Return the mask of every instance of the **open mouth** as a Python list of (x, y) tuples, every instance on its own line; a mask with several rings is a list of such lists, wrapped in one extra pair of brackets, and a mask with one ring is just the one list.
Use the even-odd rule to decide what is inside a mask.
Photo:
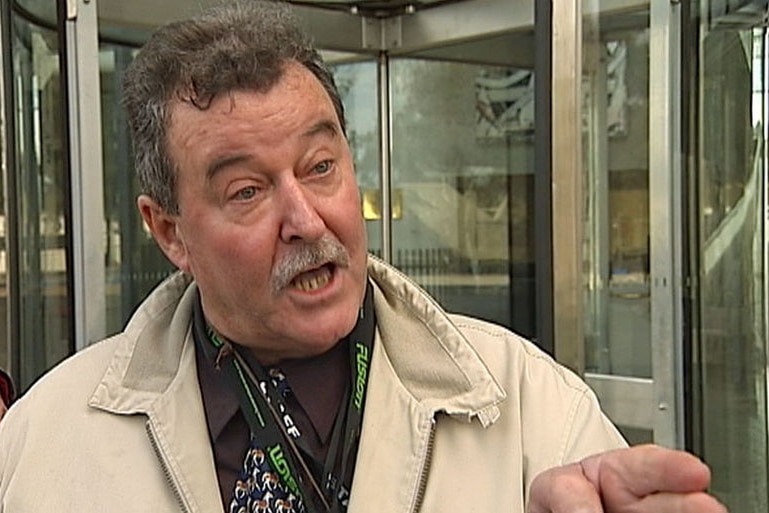
[(334, 269), (333, 264), (326, 264), (319, 268), (304, 272), (297, 276), (291, 281), (290, 286), (301, 291), (307, 292), (317, 290), (327, 285), (331, 279)]

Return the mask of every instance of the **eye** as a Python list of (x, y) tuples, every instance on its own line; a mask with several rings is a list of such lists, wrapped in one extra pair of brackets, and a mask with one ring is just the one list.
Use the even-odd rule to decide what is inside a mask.
[(236, 200), (242, 201), (251, 199), (256, 196), (257, 192), (257, 188), (254, 186), (249, 186), (238, 190), (233, 197)]
[(318, 163), (313, 169), (313, 173), (322, 175), (330, 172), (333, 166), (333, 161), (329, 160), (325, 160)]

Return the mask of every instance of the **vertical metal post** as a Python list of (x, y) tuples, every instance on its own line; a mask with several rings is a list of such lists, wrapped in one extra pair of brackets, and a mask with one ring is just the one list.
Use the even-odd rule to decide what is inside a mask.
[(585, 193), (586, 210), (585, 230), (586, 240), (584, 245), (585, 251), (586, 292), (584, 304), (586, 363), (593, 372), (611, 373), (608, 330), (609, 324), (609, 294), (610, 262), (609, 175), (607, 109), (607, 73), (606, 50), (600, 34), (600, 0), (583, 0), (583, 73), (587, 86), (584, 118), (586, 123), (584, 148), (585, 156)]
[[(759, 251), (762, 256), (760, 274), (763, 278), (760, 293), (763, 306), (763, 317), (757, 320), (760, 325), (757, 330), (764, 335), (764, 354), (769, 357), (769, 221), (769, 127), (767, 123), (769, 119), (769, 101), (767, 97), (769, 93), (769, 34), (764, 26), (761, 37), (761, 83), (762, 87), (761, 102), (761, 115), (763, 120), (760, 137), (764, 142), (761, 148), (761, 172), (758, 181), (759, 190), (757, 196), (759, 234), (758, 238), (760, 246)], [(765, 408), (769, 413), (769, 366), (765, 369), (764, 380), (766, 403)], [(769, 415), (767, 415), (766, 435), (769, 440)], [(769, 7), (766, 13), (769, 14)]]
[(20, 305), (18, 292), (19, 288), (18, 229), (17, 213), (18, 209), (17, 199), (15, 150), (16, 146), (16, 127), (14, 113), (12, 106), (14, 101), (12, 36), (11, 35), (11, 6), (9, 1), (0, 6), (0, 168), (3, 187), (5, 227), (6, 297), (6, 330), (4, 343), (8, 352), (7, 369), (19, 384), (20, 364), (17, 343), (20, 339)]
[(552, 1), (553, 30), (552, 45), (552, 157), (553, 281), (554, 311), (554, 342), (556, 359), (582, 375), (584, 369), (584, 346), (582, 277), (584, 216), (583, 199), (583, 169), (581, 127), (582, 29), (582, 1)]
[(554, 308), (553, 303), (553, 245), (552, 202), (552, 153), (553, 149), (552, 114), (552, 2), (548, 0), (534, 2), (535, 16), (535, 167), (534, 185), (535, 281), (536, 285), (535, 340), (540, 347), (551, 354), (555, 353), (553, 329)]
[(106, 335), (106, 280), (105, 261), (106, 234), (103, 193), (102, 146), (97, 11), (96, 0), (67, 0), (67, 18), (65, 24), (66, 47), (65, 52), (69, 122), (71, 209), (70, 243), (72, 247), (70, 266), (72, 281), (72, 293), (74, 297), (74, 314), (75, 348), (79, 350)]
[(681, 101), (680, 97), (681, 65), (679, 36), (681, 28), (680, 4), (662, 0), (653, 1), (650, 8), (649, 129), (649, 165), (650, 233), (651, 311), (651, 337), (655, 408), (654, 433), (655, 442), (668, 447), (683, 447), (684, 410), (683, 393), (683, 334), (682, 293), (684, 285), (682, 277), (682, 222)]
[(391, 95), (389, 69), (389, 54), (385, 51), (380, 51), (378, 57), (378, 66), (377, 70), (378, 80), (378, 98), (380, 133), (380, 150), (381, 202), (381, 219), (382, 225), (381, 258), (387, 262), (392, 262), (392, 212), (391, 199), (392, 195), (391, 160), (391, 106), (390, 101)]

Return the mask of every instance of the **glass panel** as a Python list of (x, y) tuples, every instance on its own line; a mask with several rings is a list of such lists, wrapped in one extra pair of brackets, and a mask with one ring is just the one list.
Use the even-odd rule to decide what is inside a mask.
[(535, 337), (534, 287), (533, 178), (534, 79), (532, 70), (461, 63), (397, 58), (391, 65), (393, 126), (393, 255), (394, 263), (427, 289), (446, 309), (476, 316), (508, 326), (529, 337)]
[(10, 24), (5, 25), (10, 15), (9, 6), (0, 5), (0, 74), (0, 128), (0, 172), (3, 176), (0, 182), (0, 367), (8, 372), (15, 372), (15, 366), (11, 361), (12, 356), (11, 339), (8, 322), (9, 295), (8, 276), (8, 238), (6, 202), (7, 181), (4, 175), (8, 170), (12, 150), (9, 146), (12, 135), (8, 133), (9, 119), (13, 114), (13, 99), (5, 97), (4, 93), (6, 80), (12, 78), (12, 74), (6, 71), (13, 65), (10, 56), (10, 49), (5, 48), (5, 34), (9, 33)]
[[(336, 83), (345, 108), (345, 115), (347, 127), (347, 134), (354, 160), (361, 194), (363, 214), (366, 220), (369, 251), (374, 254), (381, 255), (382, 230), (381, 209), (381, 186), (378, 107), (377, 91), (378, 85), (377, 62), (357, 62), (332, 65)], [(324, 56), (331, 62), (332, 56)]]
[(69, 288), (66, 271), (66, 199), (67, 184), (65, 124), (60, 75), (57, 34), (14, 15), (12, 19), (12, 51), (14, 82), (13, 108), (16, 125), (17, 189), (11, 193), (17, 194), (19, 209), (18, 216), (19, 254), (7, 258), (17, 258), (20, 271), (20, 308), (23, 315), (19, 318), (21, 339), (15, 342), (21, 364), (19, 371), (21, 389), (25, 388), (45, 370), (72, 352)]
[(127, 124), (121, 104), (121, 86), (123, 74), (136, 50), (125, 46), (102, 44), (100, 48), (100, 65), (101, 99), (104, 150), (104, 200), (107, 226), (106, 273), (107, 332), (112, 333), (120, 330), (142, 298), (173, 269), (155, 243), (142, 221), (135, 202), (139, 192), (138, 180), (135, 175)]
[(695, 244), (694, 263), (699, 275), (699, 292), (694, 329), (695, 359), (695, 443), (713, 469), (713, 490), (732, 511), (767, 512), (767, 425), (766, 368), (767, 364), (766, 229), (766, 141), (767, 77), (766, 1), (703, 1), (699, 2), (697, 39), (692, 40), (699, 53), (697, 83), (698, 103), (693, 106), (698, 118), (696, 168), (693, 186)]
[(13, 4), (13, 9), (18, 12), (23, 13), (26, 18), (31, 19), (35, 19), (38, 25), (43, 24), (49, 27), (54, 27), (56, 24), (57, 1), (53, 0), (10, 0)]
[(618, 428), (629, 444), (636, 445), (654, 443), (654, 435), (653, 430), (619, 425)]
[(584, 19), (583, 146), (586, 191), (585, 258), (585, 334), (586, 370), (590, 372), (638, 377), (651, 377), (651, 331), (649, 268), (649, 168), (648, 164), (649, 74), (649, 11), (613, 13), (607, 11), (603, 2), (592, 2), (595, 11), (587, 12)]

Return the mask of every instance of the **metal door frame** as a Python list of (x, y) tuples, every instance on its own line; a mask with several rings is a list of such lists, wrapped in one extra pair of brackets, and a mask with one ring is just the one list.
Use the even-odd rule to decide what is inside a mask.
[[(684, 447), (682, 276), (681, 133), (680, 83), (681, 77), (680, 53), (681, 3), (666, 0), (652, 0), (648, 3), (650, 15), (649, 115), (651, 325), (652, 379), (584, 373), (584, 343), (582, 279), (584, 213), (583, 202), (584, 194), (581, 133), (582, 23), (584, 16), (582, 0), (571, 2), (553, 2), (553, 87), (552, 94), (553, 126), (552, 133), (553, 193), (554, 314), (556, 358), (581, 373), (597, 393), (604, 408), (615, 423), (624, 426), (653, 430), (654, 442), (671, 447)], [(619, 4), (640, 3), (617, 0), (600, 2), (604, 8), (618, 8)]]
[(67, 265), (72, 280), (74, 340), (75, 349), (79, 350), (106, 336), (106, 265), (104, 255), (106, 244), (106, 229), (104, 217), (103, 160), (97, 12), (96, 0), (66, 0), (64, 60), (67, 76), (66, 99), (69, 120), (68, 129), (71, 195), (69, 237), (71, 248)]

